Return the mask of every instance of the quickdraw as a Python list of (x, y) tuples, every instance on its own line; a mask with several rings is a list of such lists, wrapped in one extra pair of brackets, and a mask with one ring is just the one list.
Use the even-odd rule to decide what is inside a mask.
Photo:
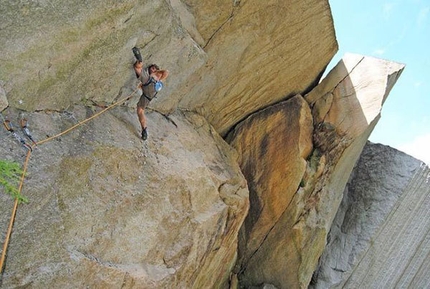
[(9, 131), (13, 136), (16, 140), (20, 142), (22, 146), (28, 150), (32, 151), (32, 147), (28, 144), (26, 142), (22, 137), (17, 134), (13, 128), (12, 124), (9, 120), (5, 120), (3, 123), (3, 124), (7, 131)]
[(35, 140), (33, 138), (28, 128), (28, 123), (27, 119), (23, 118), (20, 122), (21, 127), (26, 137), (35, 145), (37, 144)]

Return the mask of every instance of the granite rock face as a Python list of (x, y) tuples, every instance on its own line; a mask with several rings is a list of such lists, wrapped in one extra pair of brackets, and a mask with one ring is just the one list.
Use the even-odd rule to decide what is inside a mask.
[[(246, 120), (234, 130), (229, 141), (238, 151), (242, 158), (241, 167), (248, 181), (250, 192), (250, 212), (241, 231), (239, 263), (236, 269), (244, 286), (254, 286), (264, 283), (271, 284), (279, 288), (306, 288), (311, 280), (312, 273), (325, 246), (327, 234), (342, 198), (342, 193), (352, 169), (379, 117), (384, 100), (403, 70), (404, 65), (378, 59), (349, 54), (344, 57), (319, 85), (303, 98), (297, 96), (287, 101), (283, 107), (262, 110)], [(278, 117), (278, 108), (285, 116)], [(363, 73), (367, 71), (374, 71), (374, 73)]]
[(82, 101), (109, 102), (136, 89), (136, 83), (131, 67), (134, 59), (130, 49), (134, 46), (140, 47), (145, 63), (157, 63), (171, 72), (166, 87), (151, 104), (156, 109), (165, 112), (172, 112), (178, 107), (199, 112), (223, 135), (238, 122), (257, 110), (279, 101), (290, 95), (306, 92), (314, 85), (337, 50), (337, 44), (328, 1), (259, 1), (255, 0), (239, 1), (177, 1), (150, 1), (124, 0), (120, 1), (92, 1), (84, 4), (80, 1), (30, 2), (5, 1), (1, 6), (3, 19), (0, 34), (1, 67), (0, 80), (5, 82), (5, 90), (13, 107), (31, 111), (48, 109), (57, 111)]
[[(48, 286), (52, 284), (66, 284), (68, 278), (73, 278), (88, 286), (114, 287), (123, 282), (126, 287), (225, 287), (229, 280), (232, 287), (237, 280), (231, 269), (236, 261), (238, 229), (247, 213), (248, 204), (246, 184), (229, 147), (220, 138), (242, 119), (261, 109), (297, 93), (302, 93), (312, 89), (338, 48), (328, 1), (193, 1), (134, 1), (71, 1), (3, 1), (0, 7), (2, 18), (0, 33), (0, 78), (9, 107), (1, 114), (16, 123), (23, 114), (28, 118), (37, 138), (41, 139), (61, 131), (92, 115), (99, 104), (108, 104), (128, 96), (133, 96), (125, 105), (134, 109), (139, 96), (133, 65), (132, 47), (139, 47), (146, 63), (156, 63), (170, 71), (165, 88), (150, 105), (148, 117), (150, 129), (149, 153), (142, 149), (136, 134), (140, 131), (133, 113), (120, 110), (97, 119), (90, 127), (74, 131), (71, 135), (39, 147), (34, 152), (24, 193), (30, 198), (31, 204), (22, 206), (23, 215), (18, 217), (3, 282), (3, 286)], [(3, 130), (2, 140), (7, 139), (9, 143), (1, 148), (1, 158), (23, 162), (22, 148)], [(162, 114), (170, 114), (179, 130), (171, 129)], [(4, 235), (9, 214), (2, 214), (1, 231)], [(12, 205), (4, 201), (2, 213)], [(200, 116), (183, 118), (196, 111)]]
[(233, 133), (227, 140), (231, 139), (230, 144), (241, 153), (239, 163), (246, 178), (251, 192), (250, 201), (250, 211), (242, 230), (243, 245), (239, 248), (243, 250), (242, 263), (247, 264), (249, 260), (257, 251), (265, 240), (268, 234), (278, 222), (282, 215), (288, 208), (301, 182), (306, 169), (306, 160), (312, 151), (312, 133), (313, 129), (311, 112), (309, 106), (302, 96), (298, 95), (290, 99), (270, 107), (252, 116), (238, 126)]
[[(204, 49), (207, 53), (207, 62), (190, 76), (187, 84), (178, 93), (183, 96), (179, 103), (179, 108), (194, 109), (206, 117), (221, 134), (225, 135), (234, 125), (254, 112), (298, 93), (305, 93), (314, 86), (337, 49), (329, 4), (325, 1), (294, 0), (290, 1), (268, 1), (248, 0), (246, 1), (232, 1), (238, 5), (231, 10), (231, 14), (205, 44)], [(218, 5), (218, 0), (211, 5)]]
[(430, 266), (429, 260), (430, 248), (429, 242), (430, 236), (430, 169), (421, 162), (408, 155), (386, 146), (368, 143), (365, 148), (349, 180), (345, 190), (343, 199), (328, 236), (328, 243), (313, 279), (312, 288), (428, 288), (430, 284), (428, 273)]
[[(338, 48), (328, 1), (187, 0), (151, 1), (70, 1), (3, 1), (0, 6), (2, 18), (0, 33), (0, 104), (1, 116), (16, 123), (25, 116), (36, 139), (42, 140), (61, 132), (100, 111), (100, 105), (121, 104), (68, 134), (37, 146), (32, 153), (23, 191), (30, 200), (29, 204), (20, 205), (8, 253), (7, 266), (0, 282), (4, 288), (90, 287), (95, 288), (254, 288), (307, 288), (325, 246), (326, 239), (352, 168), (378, 119), (384, 101), (403, 69), (401, 64), (355, 55), (347, 55), (320, 84), (320, 77)], [(165, 86), (147, 109), (149, 141), (142, 143), (135, 109), (140, 93), (132, 65), (134, 60), (131, 48), (139, 47), (146, 63), (156, 63), (171, 72)], [(24, 163), (26, 152), (6, 130), (1, 130), (0, 158)], [(0, 235), (5, 235), (13, 200), (1, 193)]]
[[(20, 205), (8, 254), (6, 270), (2, 277), (2, 288), (26, 287), (37, 288), (225, 288), (236, 260), (238, 231), (248, 210), (248, 194), (247, 185), (237, 164), (237, 155), (202, 117), (191, 113), (171, 115), (170, 122), (160, 114), (151, 112), (149, 121), (151, 141), (144, 145), (137, 135), (138, 124), (134, 111), (124, 107), (120, 107), (65, 135), (47, 142), (35, 148), (31, 156), (24, 193), (31, 202)], [(69, 114), (43, 113), (25, 114), (31, 121), (29, 126), (36, 140), (44, 139), (47, 133), (52, 136), (91, 114), (91, 109), (77, 106)], [(3, 144), (0, 149), (0, 154), (13, 162), (25, 159), (25, 151), (16, 140), (2, 129), (0, 133)], [(13, 202), (9, 195), (0, 194), (1, 236), (5, 234)], [(14, 121), (20, 115), (14, 112), (8, 116)]]
[(8, 101), (6, 95), (6, 93), (1, 85), (0, 86), (0, 111), (1, 111), (8, 107)]

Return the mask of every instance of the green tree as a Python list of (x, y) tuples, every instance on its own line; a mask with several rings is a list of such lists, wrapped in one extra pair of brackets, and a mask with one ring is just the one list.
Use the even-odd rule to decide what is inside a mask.
[(18, 189), (20, 178), (23, 172), (19, 164), (15, 162), (12, 162), (4, 160), (0, 160), (0, 185), (4, 187), (5, 192), (9, 194), (15, 198), (20, 202), (28, 202), (28, 199), (22, 195), (20, 193)]

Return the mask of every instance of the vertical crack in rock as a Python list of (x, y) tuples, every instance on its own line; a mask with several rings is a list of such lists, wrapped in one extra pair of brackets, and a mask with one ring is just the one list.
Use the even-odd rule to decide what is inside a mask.
[(233, 14), (226, 20), (225, 21), (214, 33), (213, 33), (206, 42), (206, 43), (203, 47), (203, 49), (207, 49), (205, 48), (210, 44), (212, 40), (223, 27), (233, 18)]

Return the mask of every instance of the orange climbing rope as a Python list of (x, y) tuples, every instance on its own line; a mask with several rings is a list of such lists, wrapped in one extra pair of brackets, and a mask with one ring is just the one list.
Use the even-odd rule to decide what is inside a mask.
[[(30, 158), (33, 146), (42, 144), (56, 138), (61, 136), (82, 125), (114, 107), (126, 101), (132, 97), (137, 91), (139, 87), (137, 87), (131, 94), (124, 98), (110, 105), (99, 112), (88, 118), (82, 121), (60, 133), (56, 135), (47, 138), (35, 144), (28, 150), (26, 158), (23, 167), (23, 171), (20, 182), (18, 190), (18, 195), (21, 194), (25, 178), (25, 176)], [(6, 257), (6, 253), (8, 248), (14, 222), (15, 221), (16, 213), (19, 202), (18, 198), (15, 198), (15, 200), (12, 212), (11, 217), (3, 246), (2, 254), (0, 260), (0, 275), (3, 273), (4, 265)]]
[[(19, 199), (15, 197), (14, 207), (13, 205), (12, 215), (9, 224), (7, 232), (5, 241), (3, 245), (2, 256), (1, 254), (0, 265), (0, 275), (3, 271), (4, 263), (6, 257), (6, 253), (8, 246), (16, 214), (17, 208), (19, 203)], [(22, 173), (20, 182), (18, 190), (18, 195), (20, 195), (22, 190), (23, 185), (25, 176), (32, 150), (28, 150), (27, 154), (26, 159), (23, 166), (23, 173)]]
[(138, 89), (137, 87), (130, 95), (123, 99), (113, 104), (112, 104), (99, 112), (88, 118), (78, 123), (66, 130), (58, 134), (47, 138), (41, 141), (37, 142), (38, 145), (42, 144), (56, 138), (61, 136), (69, 132), (77, 127), (82, 125), (100, 115), (110, 109), (129, 99)]

